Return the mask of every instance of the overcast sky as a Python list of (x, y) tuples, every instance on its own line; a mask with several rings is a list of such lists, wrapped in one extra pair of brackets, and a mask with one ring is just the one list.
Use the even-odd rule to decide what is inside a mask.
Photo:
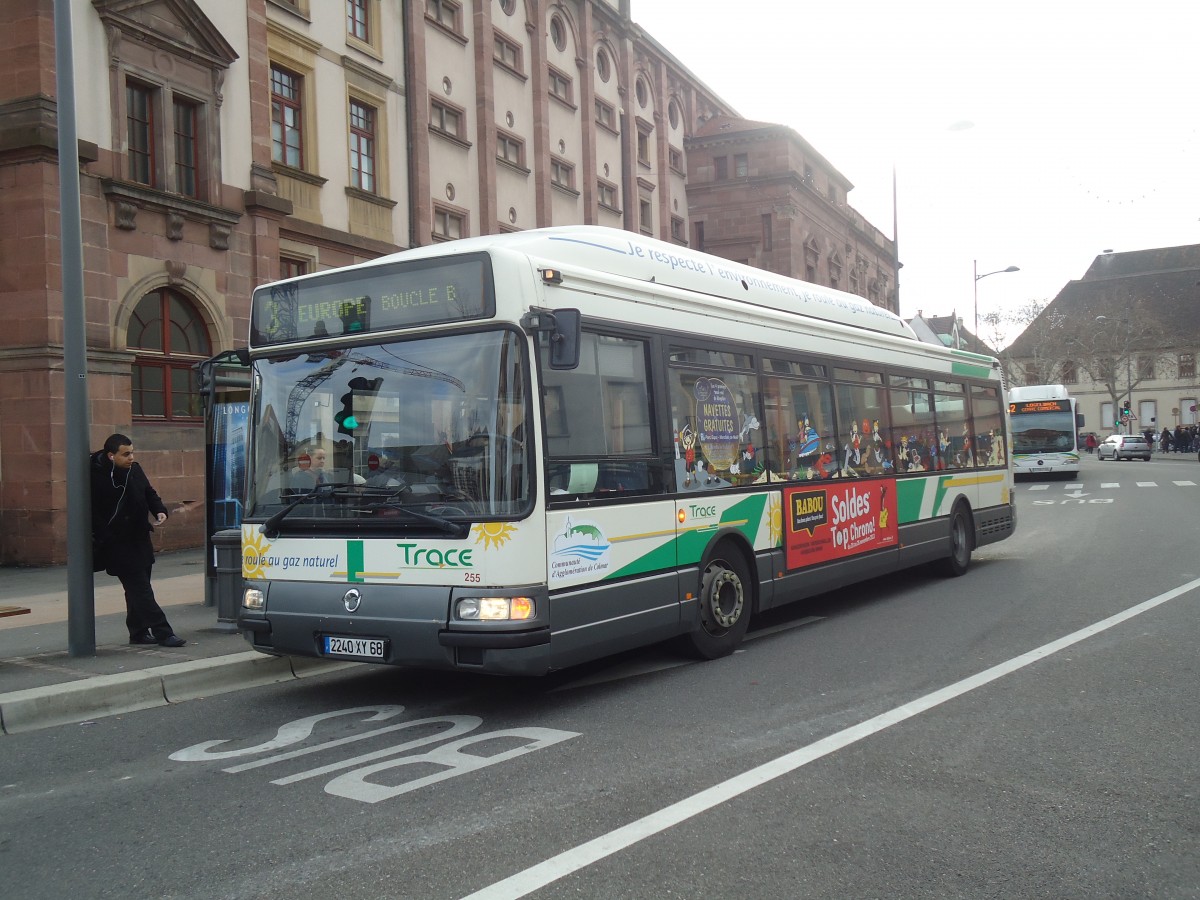
[(980, 315), (1053, 298), (1069, 280), (1080, 278), (1099, 253), (1200, 243), (1200, 69), (1200, 7), (1192, 0), (1011, 0), (1002, 4), (975, 0), (858, 0), (839, 4), (803, 0), (632, 0), (632, 18), (742, 116), (793, 127), (854, 185), (848, 202), (888, 236), (893, 234), (893, 166), (896, 172), (901, 315), (958, 313), (973, 328), (974, 260), (981, 275), (1016, 264), (1021, 272), (992, 275), (978, 282)]

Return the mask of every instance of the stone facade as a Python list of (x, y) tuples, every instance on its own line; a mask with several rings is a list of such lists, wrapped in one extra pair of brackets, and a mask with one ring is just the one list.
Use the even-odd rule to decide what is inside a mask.
[[(894, 310), (895, 248), (846, 204), (850, 183), (789, 128), (746, 122), (631, 20), (628, 0), (364, 0), (361, 27), (348, 19), (346, 3), (299, 0), (71, 0), (82, 222), (90, 432), (94, 448), (113, 430), (131, 434), (143, 465), (174, 516), (156, 538), (162, 550), (198, 545), (204, 540), (204, 429), (189, 379), (192, 362), (246, 343), (249, 294), (256, 285), (287, 275), (329, 268), (452, 237), (569, 223), (602, 224), (646, 233), (786, 274), (852, 290)], [(53, 4), (50, 0), (0, 4), (0, 294), (6, 318), (0, 332), (0, 565), (56, 564), (66, 559), (66, 425)], [(714, 156), (744, 152), (753, 156), (749, 174), (716, 179)], [(357, 164), (347, 147), (352, 134), (365, 149)]]
[(823, 284), (868, 298), (871, 302), (898, 313), (895, 244), (854, 210), (846, 199), (854, 185), (790, 127), (718, 115), (703, 121), (685, 143), (688, 169), (688, 214), (691, 220), (692, 245), (707, 252), (801, 280)]

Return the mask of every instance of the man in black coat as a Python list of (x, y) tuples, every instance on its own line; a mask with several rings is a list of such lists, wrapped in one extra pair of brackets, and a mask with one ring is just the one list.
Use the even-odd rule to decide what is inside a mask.
[(119, 433), (109, 436), (102, 449), (90, 457), (93, 547), (96, 568), (103, 567), (109, 575), (118, 577), (124, 589), (127, 612), (127, 624), (131, 644), (157, 644), (167, 647), (183, 647), (187, 642), (176, 636), (154, 595), (151, 583), (151, 572), (155, 559), (150, 535), (153, 530), (150, 515), (160, 525), (168, 519), (166, 507), (135, 460), (131, 438)]

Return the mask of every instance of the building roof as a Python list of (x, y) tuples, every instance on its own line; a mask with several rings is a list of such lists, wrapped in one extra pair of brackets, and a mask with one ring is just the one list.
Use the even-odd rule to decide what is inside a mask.
[(717, 138), (746, 138), (759, 135), (764, 136), (774, 133), (796, 142), (807, 156), (819, 163), (826, 172), (837, 179), (842, 188), (848, 192), (854, 188), (853, 183), (835, 167), (813, 146), (791, 127), (778, 123), (761, 122), (727, 115), (715, 115), (697, 127), (693, 133), (687, 140), (687, 144), (700, 143)]
[(1151, 344), (1145, 349), (1162, 349), (1164, 335), (1169, 337), (1171, 344), (1179, 347), (1200, 345), (1200, 248), (1200, 244), (1122, 253), (1107, 253), (1096, 257), (1082, 279), (1070, 281), (1008, 348), (1009, 355), (1017, 358), (1035, 356), (1049, 329), (1058, 329), (1056, 342), (1066, 343), (1068, 338), (1079, 338), (1094, 328), (1097, 316), (1121, 322), (1133, 316)]

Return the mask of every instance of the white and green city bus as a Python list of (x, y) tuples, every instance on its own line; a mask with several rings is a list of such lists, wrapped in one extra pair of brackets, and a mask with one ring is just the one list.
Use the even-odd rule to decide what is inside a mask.
[(855, 296), (800, 282), (623, 231), (594, 227), (562, 227), (445, 243), (260, 287), (253, 295), (249, 349), (252, 389), (246, 505), (242, 528), (244, 594), (237, 622), (251, 645), (262, 652), (507, 674), (539, 674), (639, 645), (675, 638), (704, 659), (732, 653), (756, 613), (916, 564), (931, 563), (953, 576), (967, 571), (973, 548), (1007, 538), (1015, 528), (1007, 423), (998, 364), (988, 357), (919, 342), (902, 319)]
[(1078, 478), (1081, 461), (1078, 430), (1084, 426), (1084, 416), (1077, 412), (1077, 402), (1062, 384), (1014, 386), (1008, 391), (1010, 425), (1015, 475), (1060, 475), (1070, 479)]

